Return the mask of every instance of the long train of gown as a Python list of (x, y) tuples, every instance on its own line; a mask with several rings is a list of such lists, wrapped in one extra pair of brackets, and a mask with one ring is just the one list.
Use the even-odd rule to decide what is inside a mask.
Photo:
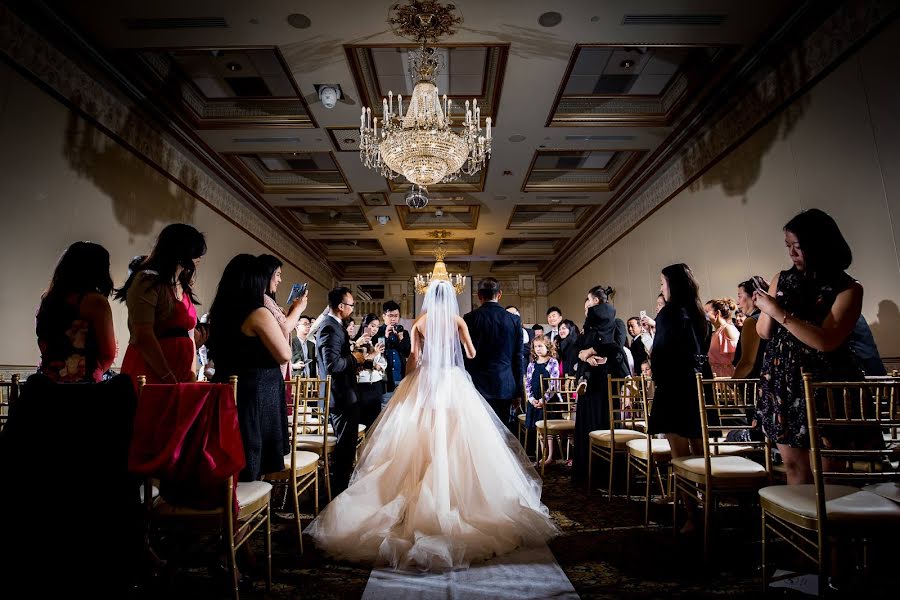
[(460, 366), (441, 369), (419, 369), (407, 375), (372, 428), (348, 488), (335, 498), (305, 530), (322, 550), (338, 559), (428, 570), (456, 569), (525, 546), (540, 545), (559, 533), (541, 499), (541, 481), (515, 437), (502, 424), (474, 386), (469, 375)]

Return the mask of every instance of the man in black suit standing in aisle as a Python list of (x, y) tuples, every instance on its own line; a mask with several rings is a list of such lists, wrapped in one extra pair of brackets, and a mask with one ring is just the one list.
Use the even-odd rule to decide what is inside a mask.
[(306, 315), (302, 315), (299, 319), (292, 341), (292, 371), (294, 375), (304, 378), (317, 378), (317, 365), (315, 349), (315, 345), (313, 341), (308, 339), (312, 323), (312, 318)]
[(331, 421), (337, 441), (333, 455), (332, 494), (337, 495), (348, 486), (353, 467), (360, 415), (356, 392), (357, 378), (357, 360), (351, 353), (349, 339), (343, 324), (353, 311), (354, 301), (349, 288), (341, 287), (329, 291), (328, 298), (330, 310), (319, 327), (316, 345), (316, 353), (319, 376), (324, 379), (328, 375), (332, 376), (330, 408)]
[(476, 388), (488, 402), (502, 423), (511, 427), (510, 411), (513, 405), (519, 403), (524, 394), (523, 385), (524, 367), (522, 349), (522, 327), (520, 318), (504, 309), (499, 303), (502, 294), (499, 283), (496, 279), (488, 277), (479, 281), (478, 296), (482, 306), (464, 316), (476, 350), (476, 358), (465, 360), (466, 366)]

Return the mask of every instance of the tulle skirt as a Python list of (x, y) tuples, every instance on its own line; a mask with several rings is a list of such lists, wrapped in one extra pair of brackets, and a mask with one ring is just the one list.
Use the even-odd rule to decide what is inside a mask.
[(501, 423), (462, 368), (429, 369), (421, 367), (403, 380), (390, 402), (374, 424), (347, 490), (335, 498), (306, 530), (322, 550), (339, 559), (426, 570), (456, 569), (524, 546), (541, 545), (559, 532), (541, 501), (541, 482), (518, 442)]

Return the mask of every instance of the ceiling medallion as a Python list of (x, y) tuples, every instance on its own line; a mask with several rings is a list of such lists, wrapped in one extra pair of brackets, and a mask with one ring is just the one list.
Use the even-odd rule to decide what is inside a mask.
[(424, 295), (427, 291), (429, 286), (432, 281), (444, 280), (450, 282), (457, 294), (463, 293), (465, 286), (465, 276), (461, 274), (448, 274), (444, 260), (447, 252), (443, 247), (444, 240), (452, 236), (452, 232), (445, 230), (435, 230), (427, 233), (427, 236), (438, 240), (438, 244), (433, 253), (435, 257), (435, 263), (431, 273), (425, 275), (417, 274), (414, 278), (415, 289), (417, 294)]
[(439, 36), (452, 34), (460, 18), (453, 15), (454, 5), (442, 5), (432, 0), (408, 0), (408, 5), (394, 5), (395, 16), (388, 21), (398, 34), (415, 39), (421, 43), (420, 49), (410, 53), (408, 68), (416, 83), (407, 112), (404, 116), (402, 95), (397, 95), (395, 112), (393, 92), (382, 103), (382, 118), (373, 117), (371, 108), (363, 108), (360, 120), (360, 158), (364, 165), (380, 172), (382, 176), (393, 180), (401, 174), (412, 184), (425, 188), (430, 185), (453, 181), (463, 174), (471, 176), (480, 171), (491, 154), (491, 118), (485, 118), (485, 130), (481, 126), (481, 111), (475, 99), (465, 102), (465, 114), (459, 132), (452, 129), (453, 121), (450, 115), (453, 103), (446, 96), (440, 97), (434, 79), (443, 65), (440, 55), (426, 45), (428, 41), (434, 42)]

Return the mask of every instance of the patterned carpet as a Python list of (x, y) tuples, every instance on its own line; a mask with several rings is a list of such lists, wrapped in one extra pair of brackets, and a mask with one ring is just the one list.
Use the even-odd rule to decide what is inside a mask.
[[(671, 533), (671, 505), (652, 505), (651, 526), (643, 527), (642, 506), (636, 499), (626, 503), (624, 495), (614, 496), (611, 503), (597, 490), (590, 496), (570, 483), (567, 468), (561, 464), (547, 471), (543, 498), (564, 534), (549, 544), (558, 562), (582, 598), (755, 598), (760, 596), (759, 547), (752, 540), (757, 536), (758, 520), (745, 518), (741, 529), (727, 531), (716, 540), (716, 565), (709, 568), (702, 567), (702, 547), (699, 539), (692, 538), (675, 540)], [(306, 539), (304, 556), (299, 556), (293, 523), (280, 511), (273, 527), (274, 586), (268, 598), (361, 598), (370, 572), (369, 567), (335, 562), (322, 557)], [(160, 548), (178, 568), (173, 568), (143, 589), (137, 597), (228, 597), (225, 577), (212, 567), (217, 562), (209, 539), (205, 545), (183, 540), (170, 540)], [(242, 588), (242, 597), (252, 598), (265, 596), (262, 541), (253, 540), (253, 554), (260, 557), (257, 564), (243, 567), (251, 581)], [(726, 511), (724, 519), (733, 525), (750, 511)], [(275, 504), (280, 504), (280, 496), (276, 491)], [(806, 597), (790, 591), (790, 597)]]

